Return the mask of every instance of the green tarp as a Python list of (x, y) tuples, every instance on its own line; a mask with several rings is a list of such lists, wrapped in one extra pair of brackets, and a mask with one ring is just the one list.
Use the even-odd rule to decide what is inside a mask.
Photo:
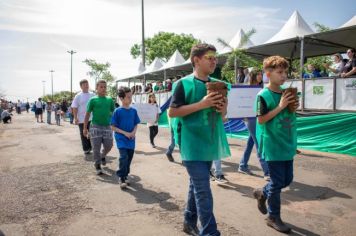
[[(302, 149), (350, 155), (356, 157), (356, 113), (337, 113), (335, 114), (323, 115), (304, 117), (298, 117), (297, 120), (298, 142), (298, 148)], [(248, 131), (244, 131), (235, 133), (229, 133), (227, 130), (228, 137), (243, 139), (247, 139), (248, 135)], [(161, 114), (159, 121), (160, 126), (168, 127), (167, 115), (165, 110), (165, 112)]]

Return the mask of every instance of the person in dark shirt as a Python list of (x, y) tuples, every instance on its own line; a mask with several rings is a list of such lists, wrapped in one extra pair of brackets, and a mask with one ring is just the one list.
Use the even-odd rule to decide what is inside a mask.
[(356, 60), (355, 49), (348, 49), (347, 52), (347, 56), (349, 57), (349, 61), (345, 64), (343, 71), (343, 73), (341, 73), (341, 77), (345, 78), (356, 74)]

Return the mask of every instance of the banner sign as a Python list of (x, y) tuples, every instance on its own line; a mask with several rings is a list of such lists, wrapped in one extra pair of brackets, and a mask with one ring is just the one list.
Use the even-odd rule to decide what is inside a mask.
[(235, 118), (256, 117), (256, 114), (254, 109), (256, 96), (258, 93), (262, 88), (258, 86), (233, 86), (228, 95), (228, 100), (227, 117), (230, 118)]
[(157, 110), (156, 106), (153, 106), (147, 103), (135, 103), (137, 104), (132, 104), (131, 106), (136, 109), (139, 117), (141, 121), (141, 123), (154, 123), (155, 119), (156, 121)]

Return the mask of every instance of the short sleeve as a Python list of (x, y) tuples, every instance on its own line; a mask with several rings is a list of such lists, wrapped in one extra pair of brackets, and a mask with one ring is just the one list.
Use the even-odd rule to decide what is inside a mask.
[(135, 111), (135, 117), (134, 124), (135, 126), (141, 122), (139, 117), (137, 113), (137, 110), (133, 110)]
[(352, 61), (352, 66), (351, 70), (354, 68), (356, 68), (356, 59), (355, 57)]
[(87, 105), (87, 110), (86, 111), (90, 113), (91, 112), (93, 111), (93, 107), (94, 103), (93, 104), (94, 100), (92, 99), (90, 99)]
[(258, 96), (257, 99), (257, 108), (256, 110), (257, 116), (262, 116), (268, 113), (269, 112), (267, 106), (267, 105), (263, 97), (262, 96)]
[(185, 93), (183, 84), (180, 80), (176, 86), (176, 87), (172, 96), (172, 98), (171, 102), (170, 107), (175, 108), (177, 108), (181, 106), (186, 105), (185, 97)]
[(120, 111), (116, 109), (112, 115), (111, 120), (111, 125), (117, 127), (118, 127), (118, 121), (117, 116), (119, 112)]
[(79, 100), (78, 102), (79, 98), (79, 95), (76, 95), (73, 100), (71, 106), (73, 108), (78, 108), (79, 106)]

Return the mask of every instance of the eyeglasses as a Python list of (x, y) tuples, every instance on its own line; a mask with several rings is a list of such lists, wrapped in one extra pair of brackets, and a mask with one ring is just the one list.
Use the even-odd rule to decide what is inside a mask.
[(212, 55), (204, 55), (204, 58), (210, 61), (217, 61), (217, 57)]

